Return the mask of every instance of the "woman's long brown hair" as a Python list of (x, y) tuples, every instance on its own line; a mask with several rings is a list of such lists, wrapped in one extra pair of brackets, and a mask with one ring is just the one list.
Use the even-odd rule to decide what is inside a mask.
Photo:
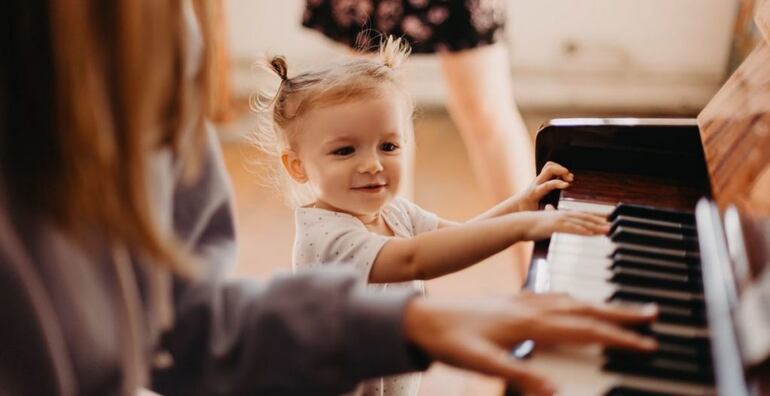
[[(205, 113), (208, 70), (205, 53), (203, 68), (194, 78), (184, 77), (186, 42), (181, 0), (155, 0), (24, 0), (7, 3), (5, 17), (7, 51), (0, 63), (0, 172), (6, 193), (16, 208), (43, 221), (50, 221), (83, 243), (96, 231), (112, 242), (139, 249), (159, 263), (179, 272), (185, 272), (186, 266), (173, 238), (159, 229), (149, 197), (149, 158), (159, 147), (168, 146), (193, 170), (204, 137), (199, 122)], [(206, 13), (205, 7), (197, 6), (197, 14)]]

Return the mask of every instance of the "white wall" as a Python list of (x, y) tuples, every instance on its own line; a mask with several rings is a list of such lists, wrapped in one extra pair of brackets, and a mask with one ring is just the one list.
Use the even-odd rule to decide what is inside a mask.
[[(519, 103), (526, 107), (597, 108), (604, 110), (639, 111), (692, 111), (703, 107), (724, 79), (737, 0), (509, 0), (508, 44), (510, 48), (515, 92)], [(231, 47), (236, 70), (237, 92), (250, 93), (258, 82), (252, 65), (256, 58), (267, 51), (287, 55), (289, 66), (295, 70), (310, 62), (317, 62), (344, 51), (315, 32), (300, 27), (303, 0), (226, 0)], [(443, 89), (435, 57), (415, 56), (410, 60), (409, 73), (410, 89), (422, 104), (442, 104)]]

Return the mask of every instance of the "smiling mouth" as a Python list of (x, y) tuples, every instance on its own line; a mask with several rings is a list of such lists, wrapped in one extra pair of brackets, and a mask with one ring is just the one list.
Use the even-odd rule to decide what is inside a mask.
[(384, 188), (388, 185), (386, 184), (371, 184), (363, 186), (351, 188), (354, 190), (370, 192), (378, 191)]

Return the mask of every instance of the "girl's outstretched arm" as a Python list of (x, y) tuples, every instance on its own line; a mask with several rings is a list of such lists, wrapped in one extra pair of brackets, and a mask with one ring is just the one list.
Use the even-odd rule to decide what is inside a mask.
[[(554, 162), (547, 162), (540, 173), (533, 181), (528, 188), (509, 198), (501, 202), (467, 222), (471, 222), (489, 219), (521, 211), (529, 211), (538, 209), (538, 202), (553, 190), (567, 188), (574, 179), (574, 175), (566, 168)], [(444, 228), (458, 225), (459, 223), (443, 219), (439, 219), (439, 228)]]
[(537, 240), (547, 238), (554, 232), (566, 232), (587, 235), (602, 234), (608, 232), (609, 227), (604, 216), (580, 212), (562, 211), (549, 211), (518, 212), (487, 219), (479, 220), (420, 234), (413, 238), (391, 240), (384, 245), (374, 262), (369, 277), (369, 283), (385, 283), (434, 278), (466, 268), (522, 240)]

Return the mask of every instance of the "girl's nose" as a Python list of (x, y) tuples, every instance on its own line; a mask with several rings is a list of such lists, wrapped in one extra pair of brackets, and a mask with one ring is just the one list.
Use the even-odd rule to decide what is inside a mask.
[(359, 165), (358, 171), (361, 173), (370, 173), (372, 174), (380, 172), (384, 169), (381, 162), (379, 156), (375, 155), (370, 155), (364, 157)]

